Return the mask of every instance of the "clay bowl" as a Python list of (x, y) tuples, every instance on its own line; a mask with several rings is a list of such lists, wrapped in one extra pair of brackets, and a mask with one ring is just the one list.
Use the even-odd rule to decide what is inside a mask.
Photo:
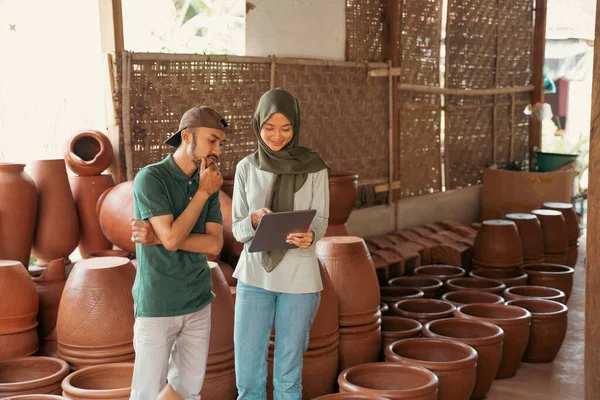
[(514, 213), (505, 215), (506, 219), (515, 222), (518, 229), (521, 240), (523, 251), (523, 257), (526, 259), (534, 259), (543, 257), (545, 251), (544, 244), (544, 237), (541, 224), (536, 215), (529, 213)]
[(394, 363), (382, 362), (384, 363), (369, 363), (357, 365), (342, 371), (338, 378), (340, 392), (344, 393), (376, 395), (389, 399), (406, 400), (437, 400), (439, 381), (437, 376), (425, 368)]
[(442, 295), (441, 299), (450, 303), (458, 307), (467, 304), (504, 304), (504, 299), (499, 295), (487, 292), (474, 290), (465, 290), (461, 291), (449, 292)]
[(503, 329), (505, 333), (502, 360), (497, 374), (495, 379), (502, 379), (511, 377), (515, 375), (527, 346), (530, 331), (531, 313), (525, 309), (514, 306), (509, 306), (498, 304), (471, 304), (459, 307), (455, 312), (455, 317), (462, 318), (471, 319), (493, 323)]
[(416, 288), (411, 287), (397, 286), (380, 287), (381, 301), (385, 303), (391, 307), (395, 303), (401, 300), (412, 298), (423, 298), (424, 296), (423, 291)]
[(363, 393), (336, 393), (317, 397), (313, 400), (385, 400), (385, 398), (374, 395)]
[(0, 361), (0, 398), (12, 396), (31, 394), (61, 394), (61, 382), (69, 373), (69, 366), (67, 362), (56, 358), (44, 357), (23, 357), (8, 360)]
[(532, 210), (531, 213), (537, 216), (542, 226), (544, 238), (545, 253), (562, 253), (567, 251), (569, 244), (567, 226), (564, 218), (561, 212), (547, 209)]
[(407, 338), (418, 337), (421, 335), (422, 328), (422, 324), (418, 321), (411, 319), (398, 316), (386, 316), (382, 318), (381, 334), (382, 336), (382, 355), (383, 357), (383, 352), (388, 345), (396, 341)]
[(529, 264), (522, 266), (522, 270), (528, 274), (528, 285), (543, 286), (558, 289), (564, 292), (566, 297), (567, 303), (572, 293), (574, 269), (565, 265), (545, 263), (539, 264)]
[(480, 265), (484, 265), (488, 267), (503, 268), (517, 266), (523, 264), (523, 253), (521, 241), (517, 227), (513, 221), (503, 220), (488, 220), (483, 222), (480, 230), (478, 231), (473, 248), (473, 262)]
[(438, 279), (433, 278), (424, 276), (410, 276), (408, 277), (399, 277), (392, 279), (388, 282), (390, 286), (397, 286), (413, 288), (420, 290), (424, 293), (424, 298), (439, 298), (442, 293), (443, 282)]
[(465, 276), (466, 272), (463, 268), (454, 266), (446, 265), (426, 265), (415, 268), (415, 275), (420, 276), (427, 276), (435, 278), (443, 282), (449, 279), (454, 278)]
[(62, 383), (63, 395), (69, 398), (74, 398), (80, 400), (94, 400), (99, 399), (122, 400), (128, 400), (131, 392), (131, 385), (133, 373), (133, 363), (114, 363), (83, 368), (73, 373), (65, 378)]
[(490, 279), (494, 280), (499, 281), (505, 284), (507, 288), (510, 287), (526, 285), (527, 283), (528, 275), (522, 271), (517, 269), (487, 269), (481, 268), (470, 271), (470, 276), (474, 278), (486, 279)]
[(565, 220), (567, 228), (568, 237), (569, 245), (576, 245), (580, 234), (578, 219), (572, 204), (571, 203), (551, 202), (547, 202), (543, 204), (543, 209), (549, 209), (561, 212)]
[(428, 299), (409, 299), (399, 301), (392, 306), (392, 311), (394, 315), (415, 320), (423, 324), (433, 320), (452, 317), (456, 307), (450, 303), (442, 300)]
[(476, 351), (471, 347), (458, 341), (436, 338), (414, 338), (401, 340), (389, 345), (385, 350), (385, 356), (386, 362), (395, 362), (406, 365), (415, 365), (426, 368), (437, 375), (439, 382), (438, 400), (468, 400), (474, 388), (476, 380), (476, 367), (478, 356)]
[(474, 348), (478, 354), (476, 380), (471, 399), (483, 399), (489, 390), (494, 380), (499, 368), (502, 357), (504, 331), (496, 325), (487, 322), (458, 318), (451, 319), (435, 320), (425, 325), (423, 329), (423, 336), (428, 337), (439, 338), (455, 340), (470, 346)]
[(503, 295), (506, 301), (531, 298), (549, 300), (556, 301), (565, 304), (566, 302), (566, 297), (563, 291), (553, 288), (542, 286), (520, 286), (508, 288), (504, 291)]
[(446, 281), (444, 285), (447, 291), (452, 292), (456, 291), (469, 290), (482, 291), (495, 294), (501, 294), (506, 288), (505, 284), (497, 280), (481, 278), (468, 278), (454, 278)]

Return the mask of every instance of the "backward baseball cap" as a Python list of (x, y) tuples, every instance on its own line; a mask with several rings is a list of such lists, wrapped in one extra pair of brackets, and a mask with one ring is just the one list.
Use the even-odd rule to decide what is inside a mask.
[(179, 130), (166, 140), (163, 142), (177, 148), (181, 142), (181, 132), (187, 128), (196, 128), (203, 127), (217, 129), (227, 133), (227, 127), (228, 125), (226, 121), (218, 112), (211, 108), (206, 106), (202, 106), (198, 107), (194, 107), (185, 112), (181, 119), (179, 126)]

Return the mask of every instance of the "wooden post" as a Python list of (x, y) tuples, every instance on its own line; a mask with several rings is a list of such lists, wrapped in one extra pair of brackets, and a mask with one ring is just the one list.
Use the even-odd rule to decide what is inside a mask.
[(106, 62), (105, 76), (104, 80), (105, 84), (104, 88), (105, 98), (106, 122), (106, 128), (114, 150), (113, 162), (111, 166), (110, 170), (116, 183), (123, 182), (126, 178), (126, 173), (122, 156), (123, 152), (121, 148), (120, 135), (116, 117), (116, 113), (113, 101), (113, 96), (116, 85), (114, 72), (115, 68), (116, 55), (121, 53), (124, 48), (124, 43), (121, 0), (99, 0), (99, 9), (102, 51)]
[(585, 349), (584, 353), (585, 361), (585, 400), (592, 400), (597, 399), (600, 392), (600, 315), (598, 309), (600, 302), (600, 250), (599, 242), (600, 238), (600, 0), (597, 0), (595, 33), (594, 56), (591, 121), (588, 184), (587, 235), (586, 283), (585, 288), (586, 299), (585, 308)]
[[(532, 106), (538, 103), (544, 103), (544, 87), (543, 70), (545, 55), (546, 14), (547, 10), (547, 0), (535, 0), (533, 44), (532, 51), (532, 83), (535, 87), (531, 97), (531, 102)], [(530, 118), (529, 133), (529, 149), (530, 161), (533, 160), (534, 153), (533, 148), (537, 147), (541, 149), (541, 138), (542, 122), (532, 115)]]

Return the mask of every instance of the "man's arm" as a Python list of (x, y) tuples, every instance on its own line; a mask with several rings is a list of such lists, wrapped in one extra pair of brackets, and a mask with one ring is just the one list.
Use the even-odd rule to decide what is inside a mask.
[(223, 243), (223, 230), (221, 224), (208, 222), (205, 224), (206, 230), (206, 234), (191, 234), (186, 238), (184, 239), (179, 247), (180, 250), (191, 252), (209, 254), (219, 254), (221, 251)]

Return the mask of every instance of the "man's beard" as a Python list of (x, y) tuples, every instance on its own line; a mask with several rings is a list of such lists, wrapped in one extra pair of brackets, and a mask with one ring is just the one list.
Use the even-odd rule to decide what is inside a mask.
[[(192, 134), (191, 147), (191, 157), (190, 157), (196, 166), (198, 170), (201, 170), (202, 162), (202, 158), (200, 159), (195, 159), (194, 156), (196, 152), (197, 143), (196, 138), (196, 134), (194, 133)], [(208, 168), (210, 165), (214, 164), (218, 167), (216, 164), (219, 158), (214, 155), (212, 155), (205, 157), (207, 162), (204, 168)]]

